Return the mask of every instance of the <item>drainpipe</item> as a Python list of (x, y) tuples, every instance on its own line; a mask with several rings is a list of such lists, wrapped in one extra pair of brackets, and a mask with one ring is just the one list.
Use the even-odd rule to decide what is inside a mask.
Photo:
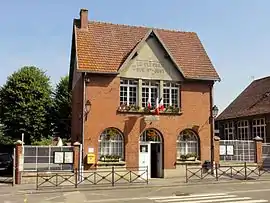
[(214, 139), (214, 125), (213, 108), (213, 85), (215, 84), (211, 84), (210, 89), (210, 126), (211, 124), (210, 128), (210, 132), (211, 134), (210, 138), (211, 154), (211, 171), (213, 174), (214, 160), (214, 141), (213, 143)]
[(82, 73), (82, 83), (83, 81), (82, 88), (83, 97), (82, 100), (82, 127), (81, 134), (82, 132), (81, 138), (82, 136), (81, 145), (82, 148), (81, 153), (81, 170), (85, 169), (84, 168), (84, 127), (85, 111), (85, 99), (86, 95), (85, 86), (85, 73)]

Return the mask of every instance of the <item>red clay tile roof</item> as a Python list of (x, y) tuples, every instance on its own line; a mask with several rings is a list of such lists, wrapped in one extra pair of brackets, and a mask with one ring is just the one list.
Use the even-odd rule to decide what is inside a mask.
[(217, 118), (217, 120), (223, 120), (236, 118), (250, 116), (263, 114), (270, 113), (270, 77), (266, 77), (254, 81), (228, 106)]
[[(123, 25), (89, 21), (88, 26), (88, 30), (81, 30), (79, 20), (74, 20), (76, 49), (78, 65), (78, 69), (82, 71), (89, 71), (99, 73), (116, 73), (129, 54), (142, 39), (151, 28), (134, 26)], [(201, 43), (196, 33), (175, 31), (160, 29), (155, 29), (161, 39), (183, 72), (184, 77), (188, 79), (216, 80), (220, 80), (220, 79), (210, 60)]]

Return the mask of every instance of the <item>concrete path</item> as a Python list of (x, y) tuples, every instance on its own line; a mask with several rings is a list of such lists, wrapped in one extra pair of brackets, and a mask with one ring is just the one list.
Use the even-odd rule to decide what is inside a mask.
[(131, 187), (121, 188), (117, 187), (113, 188), (107, 188), (95, 190), (91, 187), (75, 190), (66, 191), (58, 190), (46, 190), (38, 191), (20, 186), (13, 187), (9, 186), (0, 187), (0, 202), (9, 203), (21, 203), (25, 201), (25, 203), (114, 203), (121, 202), (155, 203), (170, 202), (174, 203), (181, 202), (195, 203), (214, 202), (222, 202), (226, 203), (231, 202), (247, 203), (264, 202), (270, 202), (270, 181), (253, 181), (255, 182), (245, 181), (241, 182), (237, 182), (211, 184), (200, 184), (164, 185), (162, 186), (152, 185), (144, 187), (136, 187), (138, 188)]

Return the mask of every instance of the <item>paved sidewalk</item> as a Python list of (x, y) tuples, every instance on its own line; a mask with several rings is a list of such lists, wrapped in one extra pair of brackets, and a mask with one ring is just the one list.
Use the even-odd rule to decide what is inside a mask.
[(4, 193), (15, 194), (29, 194), (52, 193), (65, 192), (80, 191), (89, 191), (114, 190), (135, 189), (144, 188), (148, 189), (155, 188), (178, 187), (182, 187), (198, 185), (210, 185), (217, 184), (221, 185), (226, 184), (237, 184), (246, 182), (250, 183), (255, 182), (270, 182), (270, 180), (254, 180), (242, 181), (238, 180), (222, 181), (214, 181), (216, 180), (208, 181), (210, 180), (204, 181), (198, 181), (186, 183), (184, 179), (178, 178), (171, 178), (167, 179), (150, 179), (148, 184), (144, 184), (140, 183), (136, 184), (116, 184), (114, 187), (110, 185), (90, 185), (92, 184), (84, 185), (80, 185), (77, 189), (73, 186), (64, 186), (41, 188), (38, 191), (35, 184), (29, 184), (15, 185), (13, 188), (11, 185), (7, 186), (0, 186), (0, 194), (6, 194)]

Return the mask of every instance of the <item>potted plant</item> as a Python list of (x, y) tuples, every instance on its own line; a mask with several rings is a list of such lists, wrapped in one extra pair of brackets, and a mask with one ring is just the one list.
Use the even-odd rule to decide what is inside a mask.
[(136, 104), (131, 104), (129, 107), (129, 111), (136, 112), (138, 112), (140, 109), (140, 107), (135, 105)]
[(100, 158), (101, 161), (105, 162), (105, 155), (101, 155)]
[(184, 154), (180, 155), (180, 160), (185, 161), (186, 159), (186, 155), (182, 155)]
[(197, 157), (197, 154), (195, 153), (190, 153), (186, 155), (186, 160), (191, 161), (196, 161)]
[(179, 113), (180, 109), (179, 107), (172, 106), (168, 106), (165, 110), (164, 112), (169, 113)]

